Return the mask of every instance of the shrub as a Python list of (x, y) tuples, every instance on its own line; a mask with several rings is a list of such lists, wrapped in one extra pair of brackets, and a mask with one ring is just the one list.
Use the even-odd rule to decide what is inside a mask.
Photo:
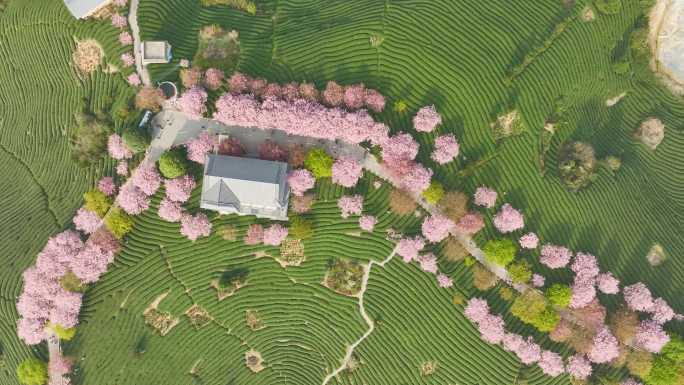
[(265, 326), (258, 316), (257, 311), (251, 311), (247, 310), (245, 314), (247, 324), (253, 332), (254, 331), (262, 328), (265, 327)]
[(217, 284), (218, 289), (225, 292), (230, 292), (242, 286), (246, 285), (247, 281), (248, 273), (246, 272), (242, 272), (235, 274), (227, 274), (221, 277)]
[(643, 351), (635, 351), (637, 350), (631, 352), (627, 357), (625, 365), (631, 374), (637, 376), (644, 378), (646, 376), (651, 372), (653, 364), (653, 357), (650, 353)]
[(598, 9), (601, 13), (609, 15), (618, 13), (621, 7), (621, 0), (597, 0), (595, 4)]
[(47, 378), (47, 364), (39, 359), (33, 358), (25, 361), (20, 364), (17, 368), (17, 374), (20, 382), (25, 384), (34, 385), (40, 385), (44, 384)]
[(473, 283), (475, 287), (479, 290), (484, 291), (488, 290), (493, 287), (496, 283), (498, 278), (489, 268), (481, 264), (474, 268), (473, 273)]
[(106, 195), (100, 191), (96, 188), (93, 188), (88, 192), (82, 195), (86, 202), (85, 205), (86, 210), (96, 212), (100, 217), (104, 217), (104, 216), (112, 205), (112, 198)]
[(412, 194), (407, 191), (398, 189), (391, 189), (389, 196), (389, 201), (392, 212), (398, 215), (407, 215), (413, 213), (415, 209), (417, 203), (415, 199)]
[(138, 152), (145, 151), (150, 144), (151, 140), (151, 135), (144, 127), (134, 126), (127, 129), (124, 133), (122, 137), (124, 143), (131, 151)]
[(257, 7), (255, 3), (253, 2), (249, 2), (246, 8), (246, 11), (251, 14), (254, 15), (255, 15), (257, 11)]
[(531, 269), (531, 265), (526, 259), (522, 259), (515, 262), (508, 268), (509, 274), (511, 275), (513, 282), (519, 282), (525, 284), (531, 281), (532, 274)]
[(292, 212), (297, 213), (301, 213), (309, 211), (315, 202), (314, 194), (305, 194), (301, 196), (294, 196), (291, 201), (291, 208)]
[(85, 292), (88, 288), (88, 284), (82, 284), (81, 279), (74, 274), (70, 268), (61, 279), (60, 282), (61, 287), (65, 290), (77, 292)]
[(618, 74), (624, 74), (629, 68), (629, 62), (626, 57), (613, 63), (612, 68), (613, 71)]
[(133, 218), (121, 209), (117, 208), (118, 209), (113, 209), (105, 219), (104, 221), (107, 228), (117, 239), (121, 239), (125, 234), (131, 231), (133, 223)]
[(355, 295), (360, 291), (363, 278), (364, 270), (360, 264), (341, 259), (337, 259), (328, 269), (326, 283), (330, 289), (350, 295)]
[(180, 152), (172, 150), (166, 152), (161, 155), (158, 161), (160, 171), (164, 177), (169, 179), (173, 179), (177, 178), (186, 173), (186, 169), (187, 165), (186, 158)]
[(485, 258), (488, 263), (495, 263), (505, 267), (515, 259), (516, 246), (509, 238), (502, 238), (497, 240), (490, 240), (482, 250), (485, 255)]
[(545, 311), (547, 306), (545, 301), (537, 294), (531, 291), (517, 297), (510, 309), (511, 314), (519, 318), (525, 323), (534, 324), (539, 316)]
[(506, 301), (510, 300), (513, 296), (513, 293), (509, 288), (503, 287), (499, 289), (499, 294), (502, 299)]
[(332, 176), (332, 165), (334, 162), (333, 158), (328, 155), (324, 150), (320, 149), (312, 149), (307, 155), (305, 162), (305, 166), (308, 170), (312, 172), (315, 178), (328, 177)]
[(402, 100), (399, 100), (395, 102), (393, 107), (393, 111), (397, 112), (401, 112), (405, 110), (407, 106), (406, 107), (406, 103)]
[(233, 242), (237, 239), (237, 228), (236, 226), (231, 224), (232, 225), (225, 225), (219, 228), (217, 232), (217, 234), (221, 235), (223, 238), (225, 240)]
[(46, 324), (46, 328), (48, 328), (52, 330), (61, 340), (71, 340), (75, 334), (75, 328), (71, 328), (67, 329), (64, 328), (58, 324), (53, 324), (49, 322)]
[(621, 164), (621, 160), (618, 158), (614, 156), (607, 156), (605, 159), (606, 164), (608, 165), (611, 170), (616, 171), (620, 168)]
[(568, 139), (560, 148), (558, 158), (558, 165), (561, 179), (566, 186), (571, 190), (576, 191), (587, 186), (595, 179), (597, 174), (594, 173), (596, 162), (594, 150), (590, 144), (583, 142), (576, 142), (572, 139)]
[(106, 124), (101, 119), (84, 108), (75, 115), (76, 125), (74, 128), (70, 143), (73, 151), (71, 159), (76, 165), (82, 168), (87, 168), (93, 163), (104, 157), (107, 152), (107, 147), (111, 130), (110, 126)]
[(430, 183), (429, 188), (423, 192), (423, 196), (426, 201), (431, 204), (435, 204), (442, 198), (444, 194), (444, 190), (442, 184), (436, 181)]
[(445, 193), (435, 206), (447, 217), (456, 223), (467, 213), (467, 209), (468, 197), (463, 193), (459, 191), (450, 191)]
[(568, 286), (560, 284), (554, 284), (545, 291), (545, 296), (550, 304), (562, 307), (567, 307), (570, 301), (572, 294), (572, 292)]

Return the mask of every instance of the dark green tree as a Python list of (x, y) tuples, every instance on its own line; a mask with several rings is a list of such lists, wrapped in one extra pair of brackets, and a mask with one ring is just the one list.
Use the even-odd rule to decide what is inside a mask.
[(168, 179), (173, 179), (177, 178), (186, 173), (187, 161), (185, 156), (179, 152), (171, 150), (166, 152), (159, 157), (158, 163), (160, 172)]
[(135, 152), (139, 152), (143, 151), (147, 149), (151, 142), (151, 136), (147, 130), (143, 127), (134, 126), (127, 129), (124, 133), (122, 137), (123, 142), (130, 150)]

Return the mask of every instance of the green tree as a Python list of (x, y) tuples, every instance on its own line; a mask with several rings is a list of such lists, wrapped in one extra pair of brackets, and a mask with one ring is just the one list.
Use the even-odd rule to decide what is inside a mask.
[(104, 216), (112, 205), (112, 198), (107, 196), (103, 193), (97, 188), (93, 188), (88, 192), (82, 195), (86, 202), (85, 207), (87, 210), (96, 212), (100, 217), (104, 217)]
[(681, 336), (677, 334), (673, 333), (668, 333), (670, 340), (660, 351), (660, 355), (672, 361), (677, 364), (681, 363), (684, 359), (684, 343)]
[(510, 289), (505, 287), (501, 287), (499, 291), (499, 294), (502, 299), (506, 301), (507, 301), (513, 297), (513, 293)]
[(39, 359), (37, 358), (31, 358), (21, 363), (17, 368), (17, 374), (20, 382), (29, 385), (40, 385), (44, 384), (47, 378), (47, 364)]
[(561, 318), (557, 311), (553, 307), (547, 306), (536, 318), (532, 324), (537, 327), (539, 331), (544, 332), (549, 332), (555, 329), (557, 324)]
[(70, 268), (65, 275), (61, 279), (61, 285), (64, 290), (72, 291), (77, 292), (85, 292), (88, 288), (87, 284), (82, 285), (81, 280), (73, 273)]
[(562, 307), (567, 307), (571, 299), (572, 293), (571, 289), (568, 286), (560, 284), (554, 284), (545, 291), (545, 296), (550, 304)]
[(509, 267), (508, 271), (512, 278), (513, 282), (518, 282), (526, 284), (526, 283), (530, 282), (532, 274), (531, 265), (526, 259), (522, 259), (515, 262)]
[(255, 15), (257, 11), (257, 7), (255, 3), (254, 2), (250, 2), (247, 6), (246, 11), (251, 14), (254, 15)]
[(185, 156), (177, 151), (170, 150), (166, 152), (161, 155), (158, 161), (159, 169), (162, 174), (165, 177), (169, 179), (174, 179), (179, 177), (186, 173), (187, 162)]
[(629, 68), (629, 62), (626, 58), (622, 58), (622, 59), (613, 63), (612, 68), (614, 72), (618, 74), (622, 74), (626, 72)]
[(653, 360), (653, 365), (650, 373), (643, 378), (648, 385), (672, 385), (674, 382), (677, 375), (677, 366), (674, 362), (663, 356), (656, 356)]
[(66, 329), (61, 326), (61, 325), (48, 322), (46, 326), (49, 329), (56, 333), (61, 340), (71, 340), (75, 334), (75, 328)]
[(143, 127), (134, 126), (127, 129), (122, 136), (122, 139), (124, 143), (130, 150), (135, 152), (139, 152), (143, 151), (147, 149), (151, 142), (151, 137), (148, 131)]
[(423, 196), (426, 201), (431, 204), (435, 204), (441, 199), (444, 194), (444, 190), (442, 184), (436, 181), (432, 181), (428, 189), (423, 192)]
[(482, 250), (485, 255), (485, 259), (487, 263), (495, 263), (504, 267), (510, 263), (515, 259), (516, 246), (509, 238), (502, 238), (497, 240), (490, 240)]
[(510, 310), (511, 314), (521, 319), (524, 323), (535, 324), (540, 314), (545, 311), (547, 306), (545, 301), (537, 294), (533, 292), (530, 292), (516, 297)]
[(312, 149), (307, 155), (305, 162), (305, 166), (308, 170), (312, 172), (315, 178), (328, 177), (332, 176), (332, 165), (334, 161), (324, 150), (320, 149)]
[(104, 157), (107, 152), (107, 146), (111, 130), (110, 126), (104, 123), (100, 116), (101, 114), (96, 115), (91, 113), (84, 107), (75, 115), (76, 125), (73, 129), (70, 143), (73, 150), (71, 160), (78, 166), (82, 168), (88, 168), (93, 163)]
[(313, 221), (309, 219), (305, 218), (301, 216), (295, 215), (293, 219), (291, 219), (289, 231), (295, 238), (302, 239), (308, 239), (312, 237), (314, 233), (311, 227), (312, 227)]
[(121, 209), (118, 208), (113, 210), (104, 220), (106, 228), (116, 237), (114, 238), (120, 239), (127, 233), (132, 229), (133, 221), (133, 217), (126, 213)]

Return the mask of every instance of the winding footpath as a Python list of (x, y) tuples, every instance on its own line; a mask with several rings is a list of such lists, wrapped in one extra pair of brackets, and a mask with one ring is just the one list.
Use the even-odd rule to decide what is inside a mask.
[(330, 380), (347, 367), (349, 361), (353, 354), (354, 348), (357, 346), (374, 331), (374, 323), (366, 313), (363, 303), (363, 296), (366, 290), (371, 268), (374, 264), (383, 267), (387, 263), (395, 256), (397, 247), (396, 246), (388, 258), (381, 262), (371, 261), (365, 268), (364, 275), (360, 291), (357, 295), (359, 300), (360, 313), (369, 326), (369, 330), (364, 333), (359, 340), (348, 347), (347, 352), (342, 363), (339, 368), (334, 371), (325, 378), (323, 382), (323, 385), (327, 384)]
[(141, 42), (137, 20), (137, 8), (140, 0), (131, 0), (130, 8), (128, 17), (129, 25), (131, 26), (134, 43), (133, 45), (134, 51), (136, 69), (144, 85), (151, 85), (151, 82), (149, 74), (146, 68), (142, 65)]

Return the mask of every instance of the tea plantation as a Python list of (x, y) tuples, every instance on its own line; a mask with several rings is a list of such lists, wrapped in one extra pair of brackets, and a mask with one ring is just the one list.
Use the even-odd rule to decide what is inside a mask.
[[(525, 229), (511, 234), (516, 239), (531, 230), (542, 240), (597, 255), (602, 272), (610, 269), (624, 286), (641, 281), (679, 313), (684, 313), (683, 195), (684, 103), (656, 81), (642, 77), (629, 43), (643, 10), (638, 0), (623, 0), (618, 14), (604, 15), (590, 1), (431, 1), (425, 0), (267, 1), (256, 15), (225, 6), (203, 7), (189, 0), (140, 0), (137, 16), (142, 40), (168, 40), (174, 50), (172, 63), (148, 67), (153, 80), (196, 52), (198, 31), (213, 23), (238, 32), (242, 50), (237, 71), (281, 83), (306, 80), (322, 90), (330, 79), (343, 85), (362, 82), (387, 97), (387, 107), (373, 117), (398, 132), (410, 133), (421, 145), (418, 161), (435, 170), (433, 179), (469, 195), (486, 184), (525, 215)], [(86, 292), (75, 338), (62, 342), (63, 352), (73, 357), (72, 377), (75, 384), (286, 384), (316, 384), (340, 366), (347, 348), (368, 330), (356, 298), (335, 293), (323, 285), (326, 268), (336, 258), (362, 263), (385, 260), (396, 246), (385, 229), (411, 235), (420, 233), (421, 218), (390, 213), (387, 182), (377, 191), (368, 172), (355, 188), (345, 189), (325, 178), (317, 180), (313, 210), (301, 215), (313, 221), (314, 238), (303, 240), (306, 260), (297, 266), (280, 266), (280, 247), (245, 245), (241, 240), (250, 224), (270, 221), (248, 217), (210, 215), (212, 234), (193, 243), (179, 233), (180, 224), (166, 222), (155, 214), (164, 189), (152, 197), (152, 208), (135, 217), (135, 224), (106, 274)], [(47, 358), (47, 344), (28, 346), (16, 337), (17, 299), (23, 289), (22, 272), (33, 264), (48, 238), (73, 226), (72, 218), (83, 203), (82, 195), (106, 175), (119, 181), (114, 170), (118, 162), (107, 156), (85, 170), (71, 163), (70, 139), (78, 108), (104, 112), (115, 133), (140, 120), (141, 111), (124, 117), (116, 112), (131, 105), (132, 88), (125, 80), (135, 67), (124, 68), (120, 56), (132, 50), (119, 44), (119, 30), (107, 20), (75, 20), (61, 0), (12, 0), (0, 14), (0, 321), (0, 384), (17, 384), (16, 366), (29, 357)], [(383, 267), (373, 266), (364, 297), (365, 310), (376, 328), (353, 352), (360, 366), (337, 377), (343, 384), (513, 384), (524, 375), (529, 384), (570, 384), (567, 373), (551, 378), (534, 365), (525, 368), (513, 353), (482, 341), (475, 325), (462, 314), (468, 297), (487, 298), (493, 314), (503, 313), (507, 331), (533, 336), (537, 343), (566, 357), (572, 351), (507, 312), (512, 302), (501, 299), (497, 286), (484, 293), (473, 288), (470, 265), (445, 260), (443, 243), (428, 246), (455, 284), (444, 290), (414, 263), (406, 264), (397, 256)], [(559, 178), (557, 161), (560, 147), (568, 138), (592, 144), (598, 160), (612, 155), (621, 159), (619, 171), (600, 166), (592, 185), (573, 193)], [(105, 55), (96, 71), (80, 77), (71, 58), (78, 40), (96, 39)], [(376, 215), (379, 221), (372, 233), (360, 232), (356, 215), (342, 220), (336, 199), (347, 194), (364, 195), (364, 215)], [(453, 132), (462, 148), (456, 161), (442, 166), (431, 160), (435, 136)], [(645, 117), (656, 117), (665, 124), (665, 138), (654, 152), (632, 135)], [(494, 140), (489, 121), (516, 108), (525, 128), (522, 134)], [(411, 120), (420, 107), (434, 104), (445, 121), (431, 134), (414, 131)], [(533, 270), (553, 282), (572, 283), (569, 269), (551, 270), (539, 262), (539, 249), (518, 251), (533, 264)], [(247, 284), (221, 300), (214, 283), (229, 272), (247, 273)], [(153, 307), (177, 321), (164, 336), (145, 323), (143, 314)], [(486, 227), (472, 238), (479, 246), (500, 235), (491, 222), (496, 209), (483, 210)], [(541, 165), (542, 125), (561, 111), (561, 116)], [(197, 329), (184, 313), (195, 305), (206, 310), (212, 321)], [(200, 212), (201, 166), (191, 169), (199, 182), (186, 206), (191, 213)], [(651, 266), (645, 256), (656, 242), (669, 257), (663, 266)], [(238, 226), (237, 242), (226, 241), (215, 231), (225, 224)], [(263, 370), (251, 370), (244, 358), (253, 350), (261, 355)], [(610, 312), (622, 303), (622, 296), (598, 295)], [(625, 378), (626, 368), (601, 365), (595, 371)], [(439, 370), (423, 377), (417, 368), (425, 362), (438, 362)], [(627, 57), (631, 68), (620, 75), (613, 70), (614, 62)], [(586, 5), (594, 11), (597, 20), (584, 23), (580, 14)], [(209, 114), (220, 93), (228, 91), (225, 84), (217, 91), (209, 91)], [(247, 312), (256, 312), (261, 326), (248, 326)], [(683, 335), (682, 323), (669, 322), (664, 328)], [(605, 102), (625, 92), (627, 96), (611, 107)], [(408, 108), (394, 112), (392, 106), (402, 100)], [(165, 77), (176, 81), (178, 69)]]

